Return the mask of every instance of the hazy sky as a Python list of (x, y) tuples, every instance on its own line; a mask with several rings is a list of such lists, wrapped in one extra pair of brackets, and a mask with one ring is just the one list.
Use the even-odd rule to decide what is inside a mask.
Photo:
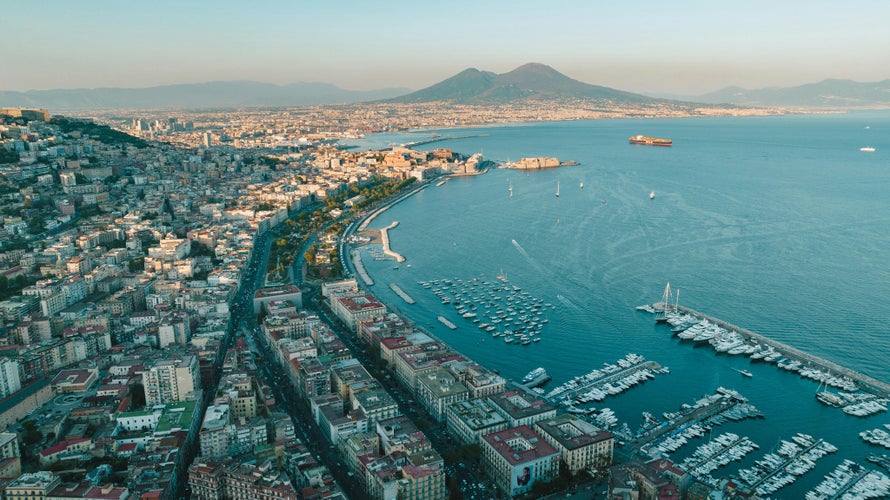
[(64, 88), (131, 87), (237, 79), (280, 83), (319, 81), (358, 90), (392, 87), (424, 88), (469, 67), (503, 73), (527, 62), (542, 62), (580, 81), (636, 92), (698, 94), (733, 85), (754, 88), (797, 85), (832, 78), (877, 81), (890, 78), (890, 1), (848, 1), (692, 1), (488, 1), (318, 0), (246, 1), (8, 0), (0, 8), (0, 90)]

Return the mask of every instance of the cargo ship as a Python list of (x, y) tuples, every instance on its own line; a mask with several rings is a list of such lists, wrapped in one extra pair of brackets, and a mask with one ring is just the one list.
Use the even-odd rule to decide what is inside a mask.
[(630, 144), (648, 145), (659, 146), (672, 146), (672, 139), (658, 138), (639, 135), (629, 137)]

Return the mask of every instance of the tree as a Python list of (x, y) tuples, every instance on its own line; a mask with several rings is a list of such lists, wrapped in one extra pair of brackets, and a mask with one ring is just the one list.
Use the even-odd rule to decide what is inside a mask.
[(43, 436), (41, 432), (37, 429), (37, 425), (35, 421), (31, 420), (28, 420), (22, 423), (22, 425), (25, 429), (25, 433), (23, 437), (23, 442), (27, 445), (34, 445), (38, 443), (42, 440)]
[(43, 217), (38, 214), (29, 219), (28, 224), (28, 229), (29, 233), (34, 234), (38, 234), (43, 232), (46, 228), (45, 221)]

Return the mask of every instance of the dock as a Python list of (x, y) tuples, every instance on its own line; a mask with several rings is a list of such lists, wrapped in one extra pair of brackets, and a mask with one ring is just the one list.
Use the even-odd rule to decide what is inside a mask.
[(438, 316), (437, 319), (444, 325), (450, 329), (453, 330), (457, 329), (457, 326), (451, 322), (446, 318), (443, 316)]
[(390, 283), (389, 286), (394, 292), (408, 304), (414, 304), (415, 300), (405, 292), (395, 283)]
[[(603, 392), (602, 396), (597, 401), (602, 399), (609, 395), (617, 394), (617, 392), (610, 392), (606, 386), (614, 382), (618, 383), (631, 379), (639, 374), (654, 378), (654, 373), (659, 373), (663, 367), (654, 361), (646, 361), (642, 356), (629, 354), (627, 358), (619, 360), (620, 365), (609, 365), (600, 369), (596, 369), (585, 375), (578, 377), (550, 391), (544, 398), (552, 404), (560, 404), (565, 401), (575, 400), (584, 394), (594, 390)], [(636, 385), (647, 377), (640, 377), (630, 385)], [(629, 387), (625, 386), (618, 392), (622, 392)], [(648, 373), (641, 374), (645, 369)], [(582, 399), (582, 403), (588, 403)]]
[[(756, 409), (749, 408), (748, 400), (737, 392), (719, 387), (715, 394), (703, 397), (694, 405), (684, 405), (684, 409), (674, 414), (665, 422), (630, 439), (630, 443), (638, 449), (642, 449), (665, 438), (683, 430), (693, 424), (706, 422), (710, 419), (718, 419), (712, 424), (714, 425), (726, 419), (735, 420), (760, 416)], [(738, 411), (741, 407), (745, 411)]]
[(728, 330), (737, 332), (747, 339), (753, 339), (764, 345), (769, 345), (780, 351), (787, 357), (850, 378), (863, 390), (882, 398), (890, 397), (890, 384), (882, 382), (857, 371), (844, 367), (822, 358), (805, 352), (791, 346), (709, 315), (687, 307), (677, 305), (671, 307), (677, 310), (709, 321)]

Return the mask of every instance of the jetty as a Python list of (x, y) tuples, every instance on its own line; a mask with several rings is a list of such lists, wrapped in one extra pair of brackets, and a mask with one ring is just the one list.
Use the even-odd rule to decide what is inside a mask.
[(388, 234), (388, 231), (398, 226), (399, 222), (394, 220), (390, 225), (384, 228), (380, 229), (381, 237), (383, 248), (384, 254), (395, 259), (399, 263), (403, 262), (407, 259), (398, 253), (391, 250), (390, 245)]
[[(602, 368), (596, 369), (585, 375), (577, 377), (550, 391), (544, 398), (554, 404), (559, 404), (564, 401), (578, 400), (582, 403), (602, 400), (608, 395), (613, 395), (623, 391), (649, 378), (654, 378), (654, 373), (660, 373), (663, 369), (657, 362), (644, 360), (642, 356), (631, 354), (619, 361), (619, 365), (606, 365)], [(618, 387), (613, 387), (611, 383), (616, 383)], [(585, 396), (589, 393), (589, 401)]]
[(759, 411), (751, 405), (746, 398), (734, 390), (718, 387), (715, 394), (705, 396), (701, 398), (692, 405), (683, 405), (680, 411), (673, 413), (665, 413), (665, 421), (638, 434), (630, 437), (631, 444), (645, 453), (646, 449), (658, 447), (657, 443), (666, 438), (681, 433), (694, 424), (718, 425), (728, 420), (738, 421), (748, 418), (757, 418), (762, 416)]
[(390, 283), (389, 286), (394, 292), (408, 304), (414, 304), (415, 300), (405, 292), (395, 283)]
[(890, 384), (882, 382), (857, 371), (847, 368), (825, 359), (793, 347), (765, 336), (696, 310), (683, 306), (670, 304), (670, 308), (675, 309), (680, 312), (707, 320), (729, 331), (736, 331), (748, 340), (755, 340), (762, 345), (771, 346), (782, 353), (785, 357), (847, 377), (854, 381), (862, 390), (883, 398), (890, 397)]
[(457, 326), (453, 323), (443, 316), (438, 316), (437, 319), (444, 325), (450, 329), (453, 330), (457, 329)]
[(364, 267), (359, 250), (353, 249), (351, 252), (353, 264), (355, 268), (357, 273), (365, 284), (368, 286), (373, 286), (374, 282), (372, 278), (368, 275)]

